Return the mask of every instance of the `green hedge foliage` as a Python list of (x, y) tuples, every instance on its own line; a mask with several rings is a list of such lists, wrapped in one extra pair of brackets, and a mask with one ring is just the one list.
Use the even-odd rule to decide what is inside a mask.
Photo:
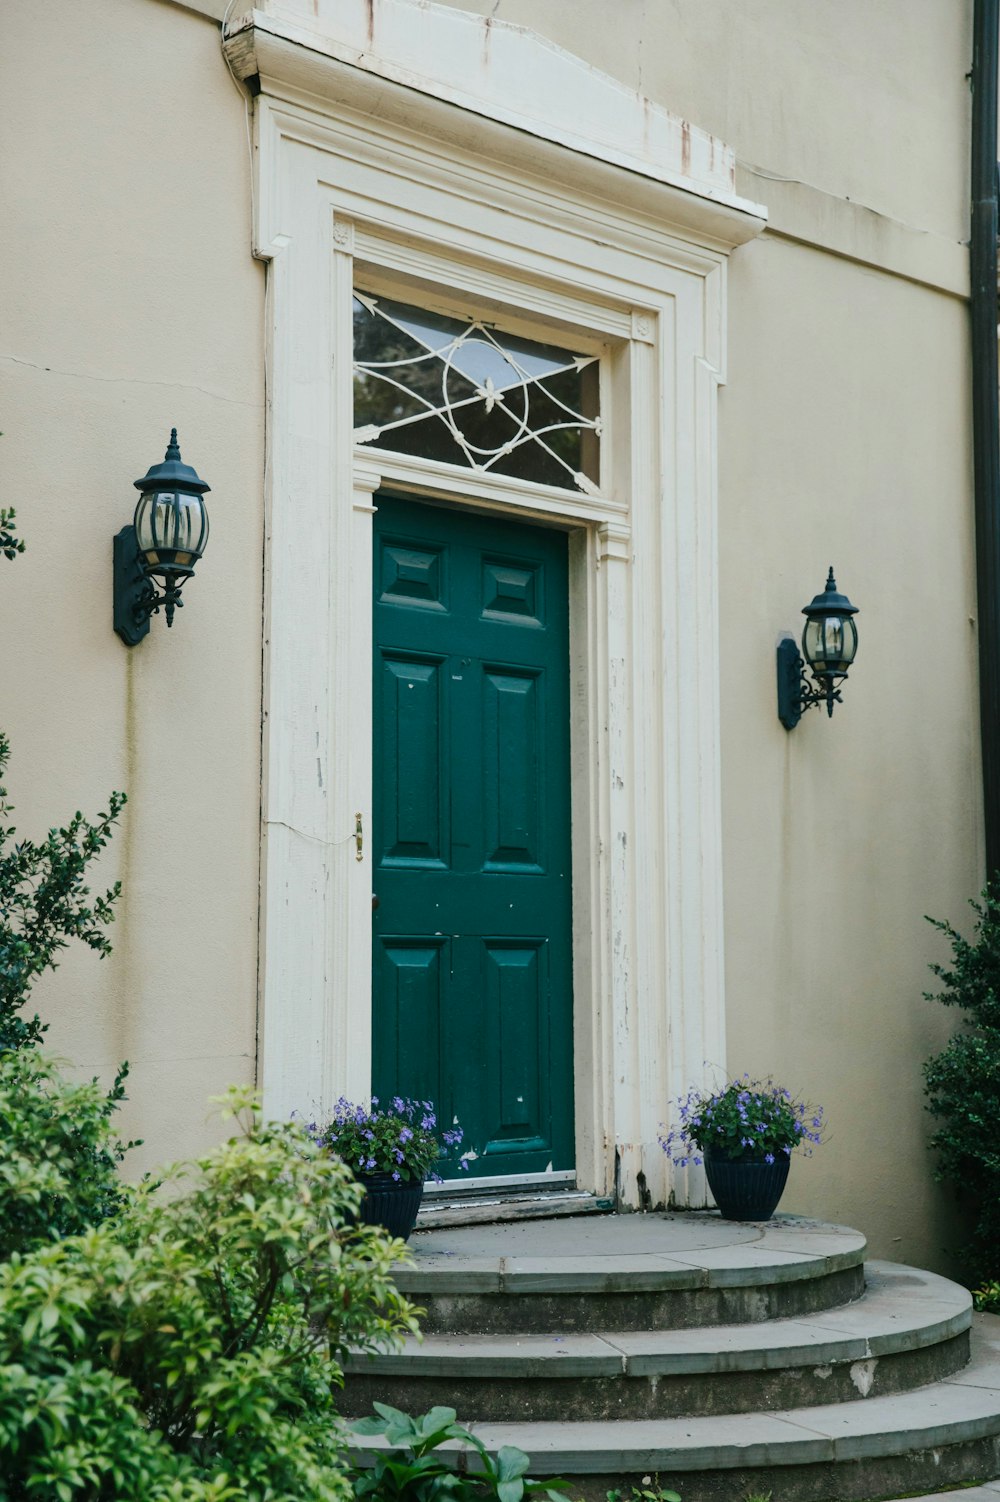
[(973, 941), (966, 940), (949, 922), (929, 920), (948, 937), (952, 947), (951, 966), (931, 965), (942, 986), (938, 993), (925, 993), (927, 998), (963, 1010), (964, 1025), (942, 1052), (923, 1066), (929, 1111), (941, 1122), (930, 1141), (938, 1156), (937, 1178), (951, 1184), (968, 1214), (972, 1233), (961, 1254), (972, 1282), (996, 1279), (1000, 1273), (1000, 888), (995, 884), (984, 891), (981, 903), (971, 902), (977, 917)]
[[(87, 868), (106, 846), (126, 800), (125, 793), (111, 793), (108, 810), (91, 822), (78, 810), (66, 826), (50, 829), (45, 841), (16, 840), (16, 827), (5, 822), (13, 811), (4, 786), (0, 786), (0, 1051), (38, 1043), (46, 1030), (37, 1015), (26, 1021), (20, 1014), (40, 973), (57, 967), (56, 954), (74, 938), (104, 957), (112, 950), (105, 929), (114, 919), (114, 905), (121, 891), (120, 882), (92, 900), (86, 880)], [(0, 783), (4, 777), (10, 753), (8, 738), (0, 731)]]
[[(38, 1216), (7, 1231), (13, 1251), (0, 1270), (0, 1499), (8, 1502), (294, 1502), (341, 1502), (352, 1495), (344, 1431), (332, 1395), (344, 1351), (381, 1348), (416, 1329), (414, 1311), (391, 1282), (390, 1269), (405, 1247), (353, 1221), (362, 1193), (348, 1169), (316, 1148), (301, 1125), (265, 1123), (248, 1091), (229, 1092), (240, 1132), (194, 1164), (164, 1173), (163, 1183), (127, 1192), (109, 1217), (102, 1196), (103, 1159), (91, 1190), (71, 1188), (78, 1151), (68, 1132), (63, 1155), (51, 1113), (61, 1106), (90, 1133), (80, 1151), (115, 1154), (98, 1093), (62, 1080), (52, 1066), (38, 1062), (25, 1074), (24, 1053), (0, 1059), (0, 1090), (22, 1100), (21, 1148), (9, 1167)], [(63, 1235), (44, 1234), (41, 1212), (56, 1204), (67, 1228), (94, 1217), (91, 1227)]]

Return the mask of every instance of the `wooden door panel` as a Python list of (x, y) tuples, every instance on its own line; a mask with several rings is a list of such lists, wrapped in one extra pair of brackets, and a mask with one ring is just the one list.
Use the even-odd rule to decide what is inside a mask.
[(388, 937), (376, 946), (375, 953), (380, 1000), (379, 1025), (374, 1037), (373, 1078), (382, 1083), (381, 1092), (385, 1099), (398, 1092), (389, 1082), (397, 1078), (406, 1080), (406, 1094), (415, 1099), (441, 1101), (443, 1083), (441, 1069), (446, 1021), (444, 1014), (445, 985), (450, 967), (448, 939), (431, 940)]
[(373, 919), (373, 1075), (376, 1093), (434, 1099), (442, 1121), (459, 1118), (478, 1173), (532, 1172), (573, 1167), (567, 546), (561, 533), (381, 496), (377, 500), (374, 570), (374, 888), (380, 900)]
[(438, 611), (446, 609), (446, 567), (444, 550), (436, 547), (415, 547), (385, 542), (380, 552), (380, 591), (377, 598), (387, 602), (398, 601), (409, 605)]
[(485, 1144), (487, 1158), (499, 1152), (533, 1155), (546, 1147), (545, 1116), (548, 1102), (545, 1081), (547, 1072), (545, 1011), (548, 992), (548, 947), (545, 939), (485, 941), (487, 1013), (495, 1044), (497, 1062), (494, 1112), (497, 1124), (492, 1139)]
[(484, 870), (516, 869), (522, 872), (542, 872), (544, 857), (541, 812), (545, 775), (540, 703), (544, 687), (537, 672), (487, 669), (484, 675), (483, 716), (483, 816), (485, 828)]
[(388, 863), (445, 865), (446, 833), (441, 782), (444, 765), (442, 735), (443, 659), (403, 658), (386, 653), (381, 658), (382, 734), (378, 782), (382, 806), (382, 860)]
[(482, 612), (484, 617), (519, 623), (528, 626), (541, 626), (544, 606), (544, 571), (536, 565), (526, 564), (523, 559), (516, 561), (485, 557), (482, 566)]

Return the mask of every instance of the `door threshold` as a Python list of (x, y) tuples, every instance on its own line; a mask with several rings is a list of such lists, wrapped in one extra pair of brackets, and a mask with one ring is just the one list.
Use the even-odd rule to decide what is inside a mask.
[(472, 1193), (437, 1194), (428, 1197), (426, 1193), (417, 1218), (416, 1231), (458, 1226), (612, 1212), (613, 1199), (575, 1188), (562, 1187), (546, 1189), (513, 1186), (492, 1191), (479, 1190)]
[(534, 1190), (538, 1192), (554, 1189), (576, 1189), (576, 1176), (573, 1170), (554, 1172), (550, 1171), (493, 1176), (477, 1176), (471, 1173), (463, 1173), (453, 1179), (427, 1183), (425, 1187), (425, 1198), (467, 1198), (474, 1194), (487, 1193), (495, 1196), (498, 1192)]

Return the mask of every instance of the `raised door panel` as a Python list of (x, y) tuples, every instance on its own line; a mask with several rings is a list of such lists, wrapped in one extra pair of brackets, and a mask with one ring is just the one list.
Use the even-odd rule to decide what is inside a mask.
[(545, 776), (542, 710), (544, 683), (541, 673), (487, 668), (484, 674), (483, 713), (483, 815), (485, 830), (484, 871), (540, 872), (544, 867), (543, 816)]
[(388, 936), (376, 946), (377, 986), (380, 999), (379, 1025), (374, 1038), (373, 1074), (378, 1086), (387, 1097), (398, 1092), (392, 1081), (405, 1082), (405, 1094), (416, 1099), (442, 1102), (442, 1060), (445, 1055), (445, 987), (449, 970), (449, 943), (444, 937), (431, 941)]
[(487, 1033), (495, 1050), (496, 1068), (493, 1074), (492, 1109), (495, 1122), (491, 1138), (485, 1143), (484, 1156), (536, 1154), (548, 1146), (550, 1105), (548, 1082), (548, 945), (544, 939), (484, 941), (484, 969)]
[(381, 658), (382, 733), (378, 784), (381, 804), (382, 861), (387, 864), (444, 866), (447, 834), (445, 824), (446, 800), (441, 792), (444, 763), (442, 736), (442, 660), (403, 658), (386, 652)]

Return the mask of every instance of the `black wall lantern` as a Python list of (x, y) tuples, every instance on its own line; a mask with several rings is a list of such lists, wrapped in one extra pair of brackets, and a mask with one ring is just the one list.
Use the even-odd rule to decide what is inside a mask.
[(134, 646), (149, 632), (151, 616), (163, 608), (168, 628), (172, 626), (175, 609), (183, 604), (180, 596), (183, 583), (191, 575), (208, 542), (209, 525), (203, 494), (210, 489), (191, 466), (183, 463), (177, 441), (177, 430), (173, 428), (163, 463), (153, 465), (142, 479), (133, 482), (140, 493), (132, 525), (122, 529), (114, 538), (114, 629), (128, 646)]
[[(859, 611), (844, 594), (839, 594), (831, 565), (824, 593), (816, 596), (803, 610), (806, 620), (802, 641), (803, 660), (792, 637), (788, 635), (778, 642), (777, 656), (778, 717), (787, 730), (794, 728), (807, 708), (826, 702), (828, 715), (832, 717), (834, 702), (842, 702), (839, 685), (846, 677), (856, 654), (858, 642), (857, 628), (852, 618)], [(811, 671), (813, 683), (806, 674), (806, 662)]]

